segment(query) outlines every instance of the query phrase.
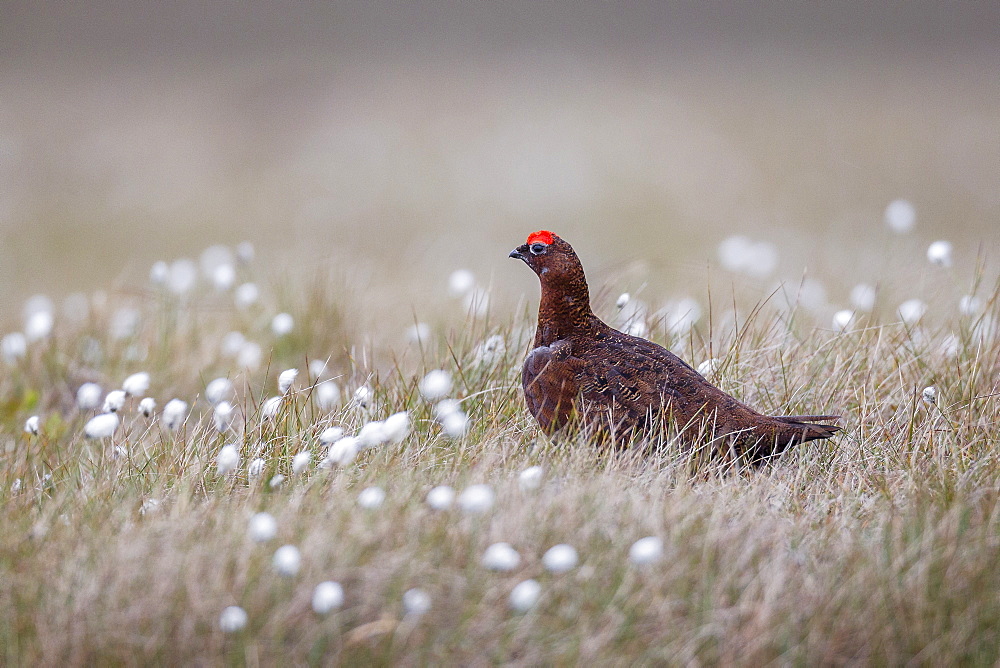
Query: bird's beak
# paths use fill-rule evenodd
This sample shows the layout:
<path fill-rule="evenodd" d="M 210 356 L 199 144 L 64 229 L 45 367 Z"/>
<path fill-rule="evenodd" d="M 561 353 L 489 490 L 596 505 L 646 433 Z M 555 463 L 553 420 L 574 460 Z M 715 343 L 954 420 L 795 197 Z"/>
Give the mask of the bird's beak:
<path fill-rule="evenodd" d="M 523 260 L 523 261 L 527 259 L 522 250 L 526 250 L 525 246 L 521 246 L 516 248 L 510 252 L 508 257 L 510 258 Z"/>

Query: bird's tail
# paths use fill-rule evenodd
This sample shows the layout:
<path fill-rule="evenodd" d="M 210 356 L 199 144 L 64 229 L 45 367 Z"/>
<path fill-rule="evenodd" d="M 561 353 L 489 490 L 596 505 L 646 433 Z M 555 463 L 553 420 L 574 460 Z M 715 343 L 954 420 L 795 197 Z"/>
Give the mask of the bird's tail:
<path fill-rule="evenodd" d="M 787 426 L 786 431 L 788 438 L 787 444 L 806 442 L 813 440 L 829 438 L 842 429 L 839 425 L 824 424 L 820 422 L 839 420 L 841 416 L 833 415 L 798 415 L 796 416 L 774 416 L 774 419 Z"/>

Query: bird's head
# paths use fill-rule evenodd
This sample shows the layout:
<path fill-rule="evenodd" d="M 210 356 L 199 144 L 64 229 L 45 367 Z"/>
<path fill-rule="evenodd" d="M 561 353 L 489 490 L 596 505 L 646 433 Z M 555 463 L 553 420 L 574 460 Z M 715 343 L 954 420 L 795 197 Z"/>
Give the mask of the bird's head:
<path fill-rule="evenodd" d="M 526 242 L 510 252 L 509 257 L 522 260 L 540 277 L 553 278 L 557 275 L 570 271 L 579 265 L 579 261 L 570 244 L 551 232 L 542 230 L 529 235 Z"/>

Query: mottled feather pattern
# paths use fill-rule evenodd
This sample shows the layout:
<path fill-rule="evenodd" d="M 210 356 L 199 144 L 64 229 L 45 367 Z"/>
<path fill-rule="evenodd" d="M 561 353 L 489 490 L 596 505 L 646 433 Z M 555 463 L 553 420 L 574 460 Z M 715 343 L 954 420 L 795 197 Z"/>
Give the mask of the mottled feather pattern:
<path fill-rule="evenodd" d="M 571 246 L 555 234 L 538 232 L 529 237 L 529 242 L 511 252 L 511 256 L 525 261 L 539 277 L 542 290 L 534 345 L 523 366 L 522 381 L 527 407 L 545 433 L 558 434 L 574 423 L 574 419 L 599 441 L 613 440 L 619 446 L 645 435 L 657 420 L 668 419 L 681 434 L 696 434 L 724 442 L 724 448 L 757 464 L 797 443 L 831 437 L 840 427 L 814 422 L 834 419 L 838 416 L 765 416 L 715 387 L 686 362 L 656 343 L 612 329 L 591 312 L 588 287 L 582 265 Z M 545 238 L 552 238 L 550 245 L 539 241 Z"/>

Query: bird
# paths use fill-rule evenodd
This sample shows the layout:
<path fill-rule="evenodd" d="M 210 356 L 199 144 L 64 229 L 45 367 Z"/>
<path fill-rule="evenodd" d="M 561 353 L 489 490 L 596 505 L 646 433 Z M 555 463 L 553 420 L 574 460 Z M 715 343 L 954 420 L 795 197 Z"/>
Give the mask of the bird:
<path fill-rule="evenodd" d="M 510 252 L 508 257 L 521 260 L 539 277 L 541 292 L 535 337 L 522 369 L 522 387 L 527 408 L 545 434 L 554 437 L 584 431 L 593 441 L 621 449 L 642 440 L 650 444 L 658 428 L 671 427 L 686 446 L 704 445 L 711 457 L 723 454 L 756 467 L 774 458 L 790 446 L 813 440 L 831 438 L 841 427 L 824 422 L 840 420 L 838 415 L 769 416 L 759 412 L 716 387 L 682 359 L 656 343 L 613 329 L 592 312 L 587 279 L 580 259 L 567 241 L 546 229 L 529 234 L 527 241 Z"/>

